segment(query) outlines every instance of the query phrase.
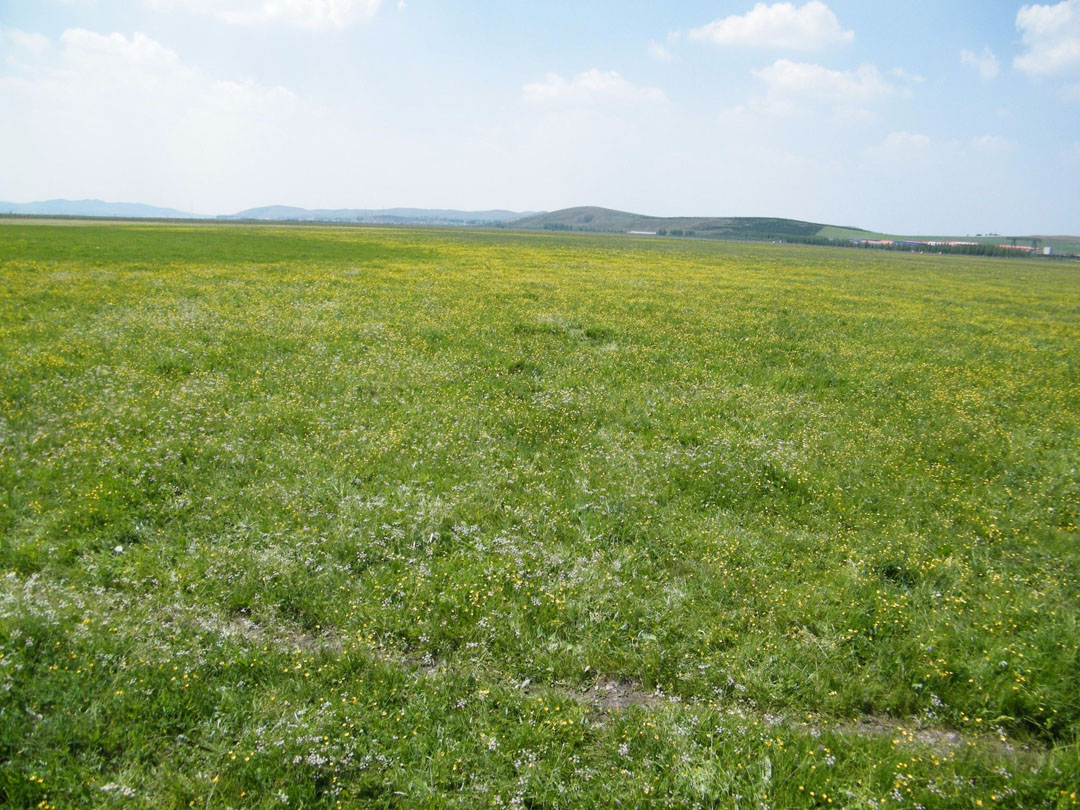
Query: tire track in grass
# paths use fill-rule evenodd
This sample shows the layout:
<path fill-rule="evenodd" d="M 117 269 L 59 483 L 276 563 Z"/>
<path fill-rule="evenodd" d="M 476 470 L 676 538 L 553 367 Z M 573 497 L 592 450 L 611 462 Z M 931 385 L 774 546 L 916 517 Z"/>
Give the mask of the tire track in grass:
<path fill-rule="evenodd" d="M 872 739 L 888 739 L 897 745 L 923 746 L 939 754 L 953 753 L 965 748 L 975 749 L 981 753 L 1004 758 L 1027 759 L 1046 753 L 1048 748 L 1036 743 L 1013 744 L 1000 728 L 996 734 L 971 735 L 959 730 L 939 727 L 878 714 L 846 719 L 815 717 L 811 720 L 797 721 L 781 713 L 769 713 L 740 701 L 721 711 L 744 720 L 754 720 L 765 726 L 803 733 L 816 738 L 825 734 Z M 514 687 L 525 697 L 551 694 L 571 699 L 595 713 L 597 725 L 604 725 L 609 719 L 631 710 L 657 711 L 696 707 L 675 696 L 668 696 L 658 689 L 650 691 L 637 681 L 598 677 L 586 689 L 575 689 L 560 685 L 536 684 L 527 679 Z M 284 625 L 269 630 L 246 619 L 224 623 L 230 635 L 255 643 L 268 643 L 291 652 L 339 654 L 346 648 L 346 640 L 331 633 L 311 635 Z M 411 672 L 419 679 L 436 679 L 453 673 L 456 669 L 453 662 L 427 655 L 421 656 L 376 647 L 370 651 L 374 662 Z"/>

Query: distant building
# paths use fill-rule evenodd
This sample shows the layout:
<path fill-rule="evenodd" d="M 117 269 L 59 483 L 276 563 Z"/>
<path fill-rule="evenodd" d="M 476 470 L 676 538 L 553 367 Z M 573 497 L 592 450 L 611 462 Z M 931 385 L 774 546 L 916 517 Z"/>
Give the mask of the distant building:
<path fill-rule="evenodd" d="M 627 233 L 631 235 L 640 235 L 653 236 L 657 235 L 657 232 L 653 231 L 636 231 L 632 230 Z"/>

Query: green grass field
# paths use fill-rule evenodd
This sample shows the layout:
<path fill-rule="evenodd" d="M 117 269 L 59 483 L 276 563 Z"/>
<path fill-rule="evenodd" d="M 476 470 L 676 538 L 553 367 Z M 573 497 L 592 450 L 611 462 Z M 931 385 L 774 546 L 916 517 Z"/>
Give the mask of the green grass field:
<path fill-rule="evenodd" d="M 591 236 L 346 228 L 1 224 L 0 241 L 0 806 L 16 808 L 658 807 L 1075 808 L 1080 768 L 1080 267 L 1060 263 Z"/>

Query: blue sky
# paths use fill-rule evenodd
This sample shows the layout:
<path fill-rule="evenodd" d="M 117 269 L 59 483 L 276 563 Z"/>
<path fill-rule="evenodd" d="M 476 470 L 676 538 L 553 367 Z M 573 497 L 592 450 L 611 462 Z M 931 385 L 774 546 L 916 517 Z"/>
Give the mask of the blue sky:
<path fill-rule="evenodd" d="M 787 3 L 621 0 L 531 3 L 501 0 L 0 0 L 0 200 L 25 201 L 56 197 L 137 201 L 214 214 L 265 204 L 371 208 L 400 206 L 535 210 L 594 204 L 654 214 L 779 216 L 907 233 L 1080 233 L 1080 0 L 1029 4 L 999 0 L 797 0 Z"/>

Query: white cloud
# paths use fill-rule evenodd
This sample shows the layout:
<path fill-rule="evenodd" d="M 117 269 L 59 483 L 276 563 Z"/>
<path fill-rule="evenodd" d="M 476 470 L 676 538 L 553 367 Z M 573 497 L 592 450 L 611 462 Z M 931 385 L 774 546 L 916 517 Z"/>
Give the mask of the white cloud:
<path fill-rule="evenodd" d="M 73 67 L 80 70 L 130 73 L 131 78 L 136 79 L 154 75 L 186 73 L 177 54 L 156 41 L 137 31 L 130 39 L 120 33 L 102 34 L 82 29 L 67 29 L 60 35 L 60 43 L 63 48 L 63 58 Z"/>
<path fill-rule="evenodd" d="M 866 150 L 868 156 L 881 160 L 908 160 L 925 155 L 931 149 L 932 141 L 927 135 L 902 131 L 890 133 L 883 142 Z"/>
<path fill-rule="evenodd" d="M 999 159 L 1016 151 L 1017 146 L 1013 141 L 998 135 L 985 135 L 974 137 L 966 141 L 959 140 L 937 141 L 924 134 L 900 131 L 889 134 L 882 142 L 865 150 L 867 156 L 878 161 L 889 162 L 908 162 L 934 160 L 945 163 L 969 160 Z"/>
<path fill-rule="evenodd" d="M 101 189 L 111 189 L 114 196 L 173 204 L 183 200 L 159 200 L 163 187 L 188 188 L 225 183 L 239 172 L 254 143 L 268 150 L 279 160 L 287 160 L 290 145 L 312 115 L 288 89 L 214 77 L 185 63 L 177 53 L 144 34 L 101 33 L 80 29 L 67 29 L 39 57 L 0 77 L 0 108 L 5 112 L 0 127 L 0 173 L 14 194 L 19 187 L 40 188 L 40 177 L 63 186 L 41 191 L 58 196 L 101 196 Z"/>
<path fill-rule="evenodd" d="M 999 155 L 1013 151 L 1016 147 L 1016 144 L 1010 140 L 1001 136 L 993 135 L 985 135 L 973 138 L 970 142 L 970 147 L 980 153 L 994 155 Z"/>
<path fill-rule="evenodd" d="M 966 49 L 961 51 L 961 61 L 964 65 L 975 69 L 983 80 L 992 80 L 1000 73 L 1000 67 L 999 60 L 990 47 L 986 45 L 981 54 Z"/>
<path fill-rule="evenodd" d="M 11 61 L 15 58 L 13 53 L 22 52 L 33 54 L 38 54 L 47 49 L 49 44 L 48 40 L 45 36 L 35 33 L 30 33 L 17 29 L 0 27 L 0 46 L 11 52 L 6 60 Z"/>
<path fill-rule="evenodd" d="M 38 74 L 33 84 L 46 96 L 60 88 L 66 88 L 66 98 L 115 108 L 123 106 L 138 117 L 150 109 L 173 109 L 177 117 L 210 109 L 271 108 L 290 104 L 296 96 L 281 86 L 269 87 L 252 82 L 217 79 L 185 64 L 178 54 L 150 37 L 138 32 L 129 37 L 119 33 L 104 34 L 81 29 L 67 29 L 60 36 L 59 64 Z"/>
<path fill-rule="evenodd" d="M 649 43 L 648 50 L 651 56 L 660 61 L 672 61 L 674 57 L 671 48 L 682 39 L 682 31 L 675 30 L 668 33 L 664 43 L 653 41 Z"/>
<path fill-rule="evenodd" d="M 912 149 L 923 149 L 927 147 L 931 144 L 931 140 L 928 136 L 916 133 L 902 132 L 895 132 L 890 134 L 882 145 L 887 148 Z"/>
<path fill-rule="evenodd" d="M 789 2 L 781 2 L 772 4 L 758 3 L 748 13 L 715 20 L 689 33 L 691 39 L 723 45 L 801 50 L 819 50 L 832 45 L 850 43 L 854 38 L 854 32 L 843 30 L 836 16 L 828 6 L 819 0 L 812 0 L 800 8 Z"/>
<path fill-rule="evenodd" d="M 1018 11 L 1016 25 L 1027 51 L 1014 59 L 1014 68 L 1033 76 L 1069 75 L 1080 72 L 1080 0 L 1065 0 L 1054 5 L 1025 5 Z"/>
<path fill-rule="evenodd" d="M 668 47 L 654 41 L 649 42 L 648 51 L 651 57 L 660 61 L 672 61 L 673 56 Z"/>
<path fill-rule="evenodd" d="M 190 12 L 212 16 L 226 23 L 241 25 L 283 24 L 314 30 L 333 28 L 342 28 L 371 20 L 377 13 L 383 0 L 146 0 L 149 6 L 160 9 L 180 8 Z M 398 8 L 404 8 L 404 3 L 399 1 Z"/>
<path fill-rule="evenodd" d="M 887 82 L 874 65 L 864 65 L 853 71 L 836 71 L 814 64 L 800 63 L 781 58 L 768 68 L 752 71 L 753 76 L 765 83 L 767 90 L 767 106 L 772 112 L 783 114 L 797 111 L 806 104 L 829 107 L 838 111 L 856 111 L 897 93 L 897 88 Z"/>
<path fill-rule="evenodd" d="M 665 95 L 660 89 L 633 85 L 614 71 L 602 71 L 595 69 L 578 74 L 569 81 L 557 74 L 548 73 L 542 81 L 525 85 L 522 90 L 524 100 L 534 104 L 571 104 L 582 105 L 599 104 L 654 103 L 666 101 Z"/>
<path fill-rule="evenodd" d="M 59 100 L 75 109 L 93 104 L 104 110 L 112 109 L 141 119 L 153 110 L 173 110 L 176 117 L 204 113 L 208 110 L 238 110 L 287 105 L 296 97 L 284 87 L 266 87 L 253 82 L 216 79 L 184 63 L 178 54 L 152 38 L 138 32 L 129 37 L 119 33 L 104 34 L 83 29 L 69 29 L 60 34 L 58 60 L 53 66 L 32 72 L 33 79 L 8 79 L 8 86 L 25 88 L 41 94 L 41 105 Z"/>
<path fill-rule="evenodd" d="M 915 84 L 921 84 L 925 82 L 925 78 L 922 75 L 910 72 L 902 68 L 897 67 L 889 71 L 890 75 L 898 79 Z"/>

